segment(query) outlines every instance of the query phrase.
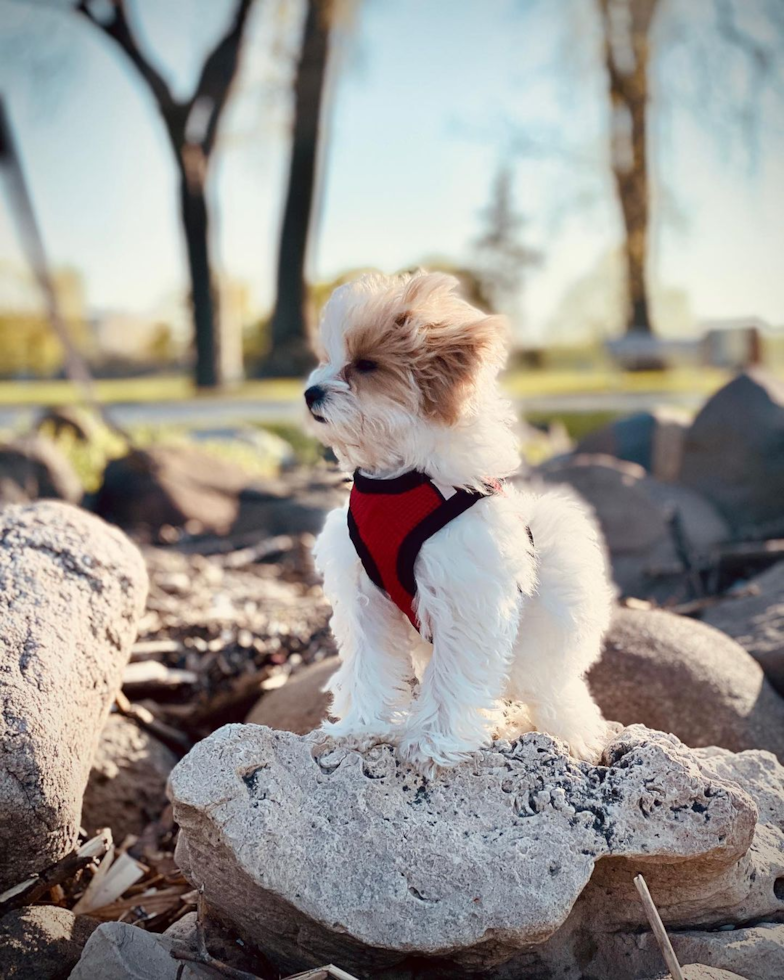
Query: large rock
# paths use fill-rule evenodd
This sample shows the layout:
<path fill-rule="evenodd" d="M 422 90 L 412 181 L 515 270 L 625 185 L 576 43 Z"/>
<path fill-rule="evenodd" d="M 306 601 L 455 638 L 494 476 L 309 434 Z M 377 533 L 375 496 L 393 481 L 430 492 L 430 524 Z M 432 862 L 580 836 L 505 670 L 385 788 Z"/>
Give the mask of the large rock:
<path fill-rule="evenodd" d="M 588 434 L 577 444 L 576 453 L 609 455 L 641 466 L 657 479 L 669 482 L 677 480 L 680 471 L 685 433 L 688 426 L 688 415 L 673 410 L 660 408 L 620 418 L 603 427 Z"/>
<path fill-rule="evenodd" d="M 784 761 L 784 700 L 771 688 L 758 664 L 734 641 L 706 624 L 659 610 L 616 610 L 600 659 L 591 669 L 588 679 L 593 695 L 606 717 L 627 724 L 641 723 L 653 729 L 669 731 L 691 747 L 715 745 L 734 751 L 766 748 Z"/>
<path fill-rule="evenodd" d="M 128 834 L 139 834 L 150 821 L 158 818 L 167 804 L 166 781 L 177 760 L 175 754 L 148 732 L 121 715 L 114 714 L 109 717 L 101 735 L 84 795 L 81 822 L 89 834 L 93 833 L 104 827 L 111 827 L 114 841 L 121 843 Z"/>
<path fill-rule="evenodd" d="M 173 950 L 184 948 L 183 944 L 170 937 L 152 934 L 134 926 L 119 922 L 109 922 L 101 925 L 92 935 L 85 946 L 80 959 L 70 976 L 70 980 L 215 980 L 217 973 L 208 967 L 175 959 L 171 954 Z"/>
<path fill-rule="evenodd" d="M 327 716 L 330 697 L 324 690 L 325 685 L 338 666 L 339 658 L 333 656 L 303 668 L 281 687 L 272 690 L 262 696 L 247 716 L 246 723 L 265 725 L 270 728 L 304 735 L 314 730 Z"/>
<path fill-rule="evenodd" d="M 43 436 L 36 435 L 22 438 L 0 446 L 0 487 L 2 491 L 1 499 L 8 502 L 46 498 L 60 499 L 77 504 L 82 498 L 83 490 L 80 480 L 69 461 L 51 440 Z"/>
<path fill-rule="evenodd" d="M 426 955 L 433 977 L 459 976 L 463 972 L 510 978 L 604 976 L 582 968 L 596 955 L 598 935 L 639 931 L 646 921 L 632 884 L 633 868 L 643 867 L 666 923 L 675 928 L 768 919 L 782 910 L 773 883 L 784 871 L 783 809 L 784 770 L 765 752 L 724 758 L 717 749 L 702 758 L 671 737 L 635 726 L 612 740 L 599 767 L 572 761 L 553 738 L 533 733 L 475 754 L 474 760 L 429 782 L 401 763 L 388 745 L 361 754 L 346 747 L 248 725 L 225 727 L 197 745 L 171 774 L 170 791 L 180 829 L 177 861 L 194 886 L 204 887 L 206 902 L 285 971 L 332 961 L 359 975 L 410 977 Z M 743 785 L 761 801 L 759 832 L 755 803 L 731 778 L 733 760 L 744 760 Z M 648 973 L 618 973 L 619 980 L 662 972 L 660 959 Z"/>
<path fill-rule="evenodd" d="M 747 594 L 729 597 L 704 613 L 703 620 L 737 640 L 760 665 L 771 683 L 780 694 L 784 695 L 784 561 L 750 580 Z"/>
<path fill-rule="evenodd" d="M 126 456 L 108 462 L 95 502 L 95 511 L 106 519 L 125 527 L 143 526 L 157 529 L 165 525 L 181 526 L 194 521 L 205 531 L 225 533 L 231 528 L 238 514 L 240 493 L 251 483 L 251 477 L 241 467 L 187 446 L 156 446 L 143 450 L 134 450 Z"/>
<path fill-rule="evenodd" d="M 689 598 L 689 577 L 683 554 L 684 546 L 693 557 L 706 555 L 729 536 L 727 526 L 711 503 L 692 491 L 676 485 L 663 483 L 648 476 L 642 467 L 606 456 L 576 455 L 549 462 L 540 467 L 537 474 L 548 486 L 570 486 L 593 510 L 600 524 L 610 555 L 614 577 L 622 594 L 664 602 Z"/>
<path fill-rule="evenodd" d="M 741 374 L 710 398 L 696 418 L 686 437 L 681 472 L 682 483 L 712 500 L 726 518 L 737 538 L 767 538 L 784 534 L 784 384 L 758 370 Z"/>
<path fill-rule="evenodd" d="M 343 499 L 345 491 L 338 490 L 338 478 L 319 479 L 311 474 L 292 474 L 285 479 L 256 480 L 240 466 L 190 446 L 159 446 L 133 452 L 108 464 L 95 503 L 95 512 L 121 526 L 157 530 L 164 526 L 186 527 L 196 532 L 221 534 L 259 531 L 271 535 L 320 531 L 325 513 Z"/>
<path fill-rule="evenodd" d="M 91 515 L 65 504 L 47 501 L 39 504 L 8 506 L 0 512 L 0 700 L 2 711 L 0 767 L 0 891 L 64 856 L 76 839 L 84 790 L 97 742 L 125 666 L 145 599 L 148 578 L 139 552 L 122 534 Z"/>
<path fill-rule="evenodd" d="M 5 980 L 66 980 L 79 959 L 83 948 L 99 922 L 86 916 L 77 916 L 67 909 L 51 906 L 32 906 L 7 913 L 0 921 L 0 976 Z"/>

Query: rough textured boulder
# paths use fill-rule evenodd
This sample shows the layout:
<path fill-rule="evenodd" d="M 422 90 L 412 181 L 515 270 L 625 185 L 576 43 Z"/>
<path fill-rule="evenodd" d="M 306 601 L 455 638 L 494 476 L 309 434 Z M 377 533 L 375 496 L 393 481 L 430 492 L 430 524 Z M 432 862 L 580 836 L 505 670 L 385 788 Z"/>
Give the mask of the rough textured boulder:
<path fill-rule="evenodd" d="M 600 661 L 591 669 L 588 678 L 591 690 L 606 717 L 627 724 L 641 723 L 651 728 L 671 732 L 691 747 L 717 745 L 736 752 L 753 748 L 770 750 L 784 762 L 784 700 L 771 688 L 758 664 L 733 640 L 706 624 L 659 610 L 618 609 L 615 614 Z"/>
<path fill-rule="evenodd" d="M 675 481 L 680 471 L 685 433 L 688 427 L 688 415 L 669 409 L 656 409 L 621 418 L 585 436 L 575 448 L 578 454 L 598 454 L 610 456 L 640 465 L 655 478 L 667 482 Z"/>
<path fill-rule="evenodd" d="M 729 598 L 705 612 L 703 620 L 737 640 L 760 665 L 773 686 L 780 694 L 784 695 L 784 561 L 751 580 L 748 584 L 753 593 Z"/>
<path fill-rule="evenodd" d="M 688 583 L 680 551 L 679 538 L 695 554 L 706 554 L 728 537 L 728 527 L 710 502 L 686 488 L 653 480 L 640 466 L 603 456 L 577 455 L 544 464 L 536 473 L 549 486 L 569 486 L 591 506 L 601 526 L 610 555 L 615 580 L 623 594 L 664 602 L 687 597 Z"/>
<path fill-rule="evenodd" d="M 784 384 L 758 370 L 741 374 L 710 398 L 698 415 L 686 436 L 681 474 L 681 483 L 713 500 L 739 538 L 766 538 L 784 534 Z"/>
<path fill-rule="evenodd" d="M 79 502 L 83 494 L 81 483 L 69 461 L 51 440 L 43 436 L 28 436 L 0 446 L 0 499 L 9 502 L 47 498 L 61 499 L 73 503 Z"/>
<path fill-rule="evenodd" d="M 674 738 L 636 726 L 620 733 L 607 747 L 602 766 L 571 761 L 554 739 L 534 733 L 476 754 L 473 761 L 428 782 L 399 761 L 390 746 L 379 746 L 361 754 L 349 748 L 250 725 L 225 727 L 197 745 L 172 773 L 169 788 L 180 828 L 177 861 L 194 885 L 204 887 L 207 903 L 268 955 L 282 971 L 331 961 L 361 975 L 410 977 L 426 955 L 434 978 L 477 972 L 507 978 L 609 975 L 584 969 L 598 954 L 596 936 L 637 932 L 645 921 L 632 884 L 633 868 L 642 866 L 667 924 L 675 928 L 769 919 L 782 910 L 773 882 L 784 873 L 782 825 L 784 771 L 768 753 L 723 756 L 720 750 L 689 751 Z M 733 779 L 732 760 L 741 760 L 743 785 L 760 801 L 760 824 L 754 802 Z M 614 973 L 620 980 L 661 973 L 661 962 L 648 959 L 646 971 Z"/>
<path fill-rule="evenodd" d="M 5 980 L 66 980 L 79 959 L 83 948 L 90 936 L 99 925 L 98 921 L 85 916 L 77 916 L 68 910 L 53 906 L 34 906 L 10 912 L 0 919 L 0 976 Z"/>
<path fill-rule="evenodd" d="M 129 834 L 139 834 L 150 821 L 157 818 L 167 804 L 166 781 L 178 758 L 172 751 L 129 719 L 113 713 L 108 719 L 100 738 L 84 796 L 81 823 L 90 834 L 106 826 L 111 828 L 114 840 L 119 843 Z"/>
<path fill-rule="evenodd" d="M 2 709 L 0 768 L 0 890 L 12 885 L 60 858 L 72 846 L 78 829 L 82 798 L 97 741 L 125 666 L 145 599 L 148 578 L 140 554 L 122 534 L 91 515 L 64 503 L 47 502 L 8 506 L 0 512 L 0 698 Z"/>
<path fill-rule="evenodd" d="M 133 452 L 108 464 L 95 503 L 95 512 L 121 526 L 157 530 L 166 525 L 177 527 L 187 526 L 197 532 L 224 534 L 230 532 L 260 531 L 269 534 L 312 532 L 321 530 L 325 513 L 344 498 L 336 478 L 314 478 L 312 474 L 292 474 L 285 480 L 256 480 L 239 466 L 189 446 L 159 446 Z"/>
<path fill-rule="evenodd" d="M 329 697 L 322 689 L 338 665 L 338 657 L 330 657 L 322 661 L 305 667 L 291 678 L 286 684 L 263 695 L 246 718 L 247 723 L 265 725 L 271 728 L 303 735 L 313 731 L 327 715 Z"/>
<path fill-rule="evenodd" d="M 80 959 L 70 976 L 70 980 L 215 980 L 216 972 L 202 965 L 176 960 L 171 955 L 171 951 L 183 945 L 175 939 L 146 932 L 137 927 L 119 922 L 109 922 L 101 925 L 92 935 L 85 946 Z"/>

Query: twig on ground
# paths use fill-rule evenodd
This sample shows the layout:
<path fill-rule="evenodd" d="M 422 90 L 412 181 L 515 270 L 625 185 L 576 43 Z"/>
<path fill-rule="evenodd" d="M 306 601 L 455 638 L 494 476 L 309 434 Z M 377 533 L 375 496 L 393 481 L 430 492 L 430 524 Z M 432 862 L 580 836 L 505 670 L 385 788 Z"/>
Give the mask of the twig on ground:
<path fill-rule="evenodd" d="M 162 742 L 177 753 L 182 754 L 190 750 L 192 744 L 189 738 L 179 731 L 156 719 L 150 711 L 140 705 L 132 704 L 122 692 L 118 691 L 115 698 L 115 702 L 119 713 L 133 720 L 142 728 L 154 735 Z"/>
<path fill-rule="evenodd" d="M 12 888 L 0 896 L 0 910 L 7 911 L 37 902 L 53 887 L 73 877 L 76 873 L 104 856 L 112 845 L 111 831 L 106 829 L 39 874 Z"/>
<path fill-rule="evenodd" d="M 640 897 L 645 913 L 657 942 L 660 948 L 666 964 L 674 980 L 684 980 L 683 973 L 660 916 L 653 901 L 643 876 L 639 874 L 634 879 L 634 883 Z"/>
<path fill-rule="evenodd" d="M 325 966 L 300 973 L 284 978 L 284 980 L 357 980 L 357 978 L 336 966 L 330 964 Z"/>
<path fill-rule="evenodd" d="M 197 963 L 215 971 L 215 972 L 232 980 L 260 980 L 258 975 L 239 970 L 213 957 L 207 948 L 204 922 L 205 906 L 202 887 L 199 892 L 197 903 L 196 938 L 196 952 L 184 949 L 172 949 L 170 955 L 177 960 Z"/>

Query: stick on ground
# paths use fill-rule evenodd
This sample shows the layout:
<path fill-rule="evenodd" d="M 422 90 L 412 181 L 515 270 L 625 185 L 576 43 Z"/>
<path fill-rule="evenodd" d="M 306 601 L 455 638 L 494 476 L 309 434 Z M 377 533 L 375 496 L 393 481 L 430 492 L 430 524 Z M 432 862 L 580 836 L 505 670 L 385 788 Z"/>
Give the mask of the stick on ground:
<path fill-rule="evenodd" d="M 653 933 L 661 950 L 665 962 L 674 980 L 684 980 L 683 973 L 662 921 L 650 894 L 644 878 L 641 874 L 634 877 L 634 882 Z"/>

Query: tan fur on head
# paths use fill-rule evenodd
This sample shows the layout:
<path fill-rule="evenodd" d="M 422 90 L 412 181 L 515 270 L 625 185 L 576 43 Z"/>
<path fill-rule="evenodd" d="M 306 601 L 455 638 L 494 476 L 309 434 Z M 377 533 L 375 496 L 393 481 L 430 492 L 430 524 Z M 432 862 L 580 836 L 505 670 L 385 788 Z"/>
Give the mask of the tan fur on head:
<path fill-rule="evenodd" d="M 418 394 L 425 416 L 449 426 L 459 419 L 462 407 L 471 395 L 472 385 L 488 367 L 500 368 L 505 347 L 506 327 L 502 318 L 484 315 L 456 294 L 457 281 L 449 275 L 420 273 L 410 277 L 401 277 L 392 289 L 364 308 L 362 316 L 346 325 L 345 340 L 349 360 L 345 370 L 346 381 L 411 407 Z M 361 361 L 374 361 L 378 366 L 377 371 L 364 375 L 353 367 Z"/>
<path fill-rule="evenodd" d="M 484 401 L 505 358 L 507 332 L 504 318 L 485 315 L 457 294 L 458 280 L 444 273 L 421 273 L 395 277 L 368 275 L 338 288 L 329 300 L 322 320 L 321 337 L 325 353 L 323 362 L 308 381 L 324 389 L 324 398 L 312 412 L 320 424 L 313 430 L 346 457 L 371 461 L 374 467 L 400 453 L 401 440 L 414 438 L 414 427 L 452 428 L 475 415 L 479 400 Z"/>

